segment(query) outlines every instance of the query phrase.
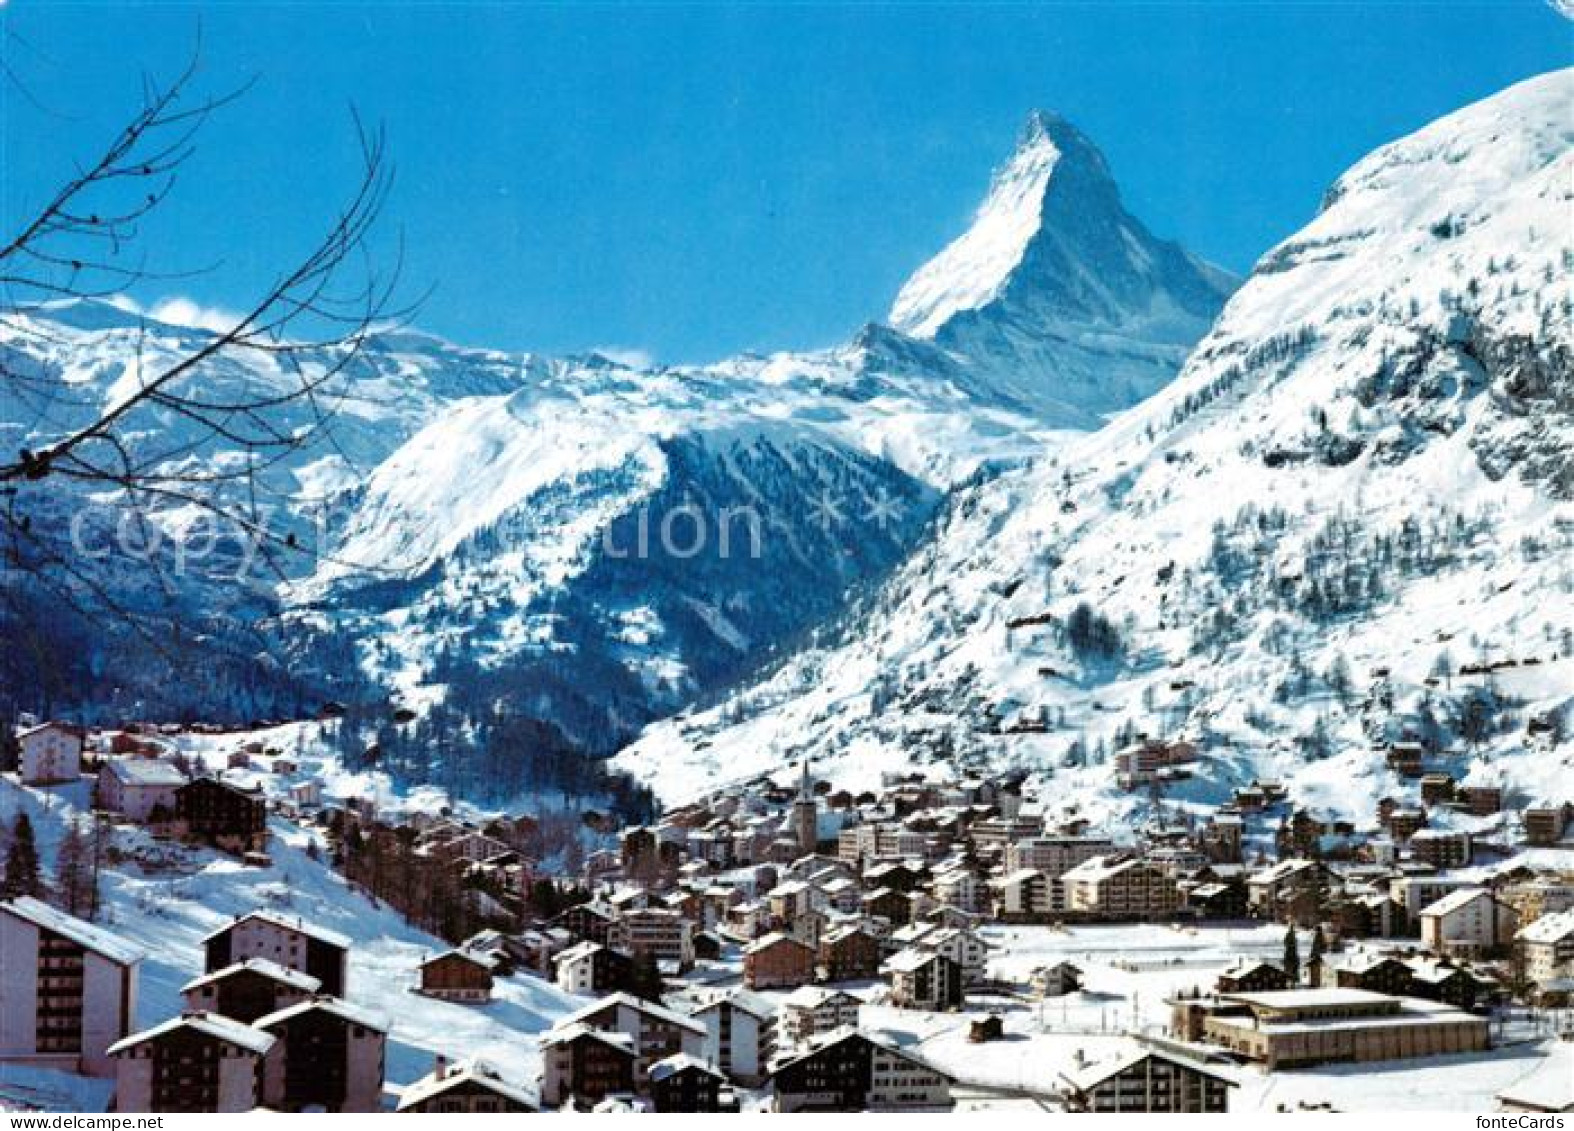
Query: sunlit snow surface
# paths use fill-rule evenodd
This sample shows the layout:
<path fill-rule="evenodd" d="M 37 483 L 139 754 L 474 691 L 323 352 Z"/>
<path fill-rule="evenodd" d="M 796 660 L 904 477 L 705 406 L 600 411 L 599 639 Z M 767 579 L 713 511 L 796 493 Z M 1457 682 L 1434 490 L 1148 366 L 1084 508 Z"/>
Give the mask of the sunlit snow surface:
<path fill-rule="evenodd" d="M 1525 740 L 1525 718 L 1570 710 L 1574 673 L 1564 636 L 1574 585 L 1570 570 L 1571 323 L 1567 308 L 1573 71 L 1527 81 L 1373 153 L 1340 179 L 1314 222 L 1265 256 L 1170 388 L 1039 464 L 960 495 L 929 544 L 845 625 L 845 644 L 808 651 L 720 707 L 655 724 L 617 760 L 674 800 L 809 757 L 838 785 L 869 784 L 885 771 L 920 769 L 946 744 L 957 761 L 1036 768 L 1055 809 L 1125 822 L 1147 802 L 1114 792 L 1108 765 L 1067 766 L 1073 741 L 1113 743 L 1118 727 L 1215 739 L 1197 778 L 1169 794 L 1179 805 L 1215 805 L 1252 777 L 1288 780 L 1294 800 L 1370 821 L 1376 799 L 1404 788 L 1373 750 L 1429 710 L 1443 720 L 1473 686 L 1516 698 L 1517 727 L 1470 744 L 1451 741 L 1450 767 L 1466 783 L 1508 785 L 1510 805 L 1536 802 L 1572 780 L 1574 743 L 1550 748 Z M 1462 523 L 1469 532 L 1429 569 L 1383 577 L 1385 592 L 1350 613 L 1316 620 L 1305 613 L 1300 575 L 1334 554 L 1349 529 L 1348 568 L 1363 572 L 1373 540 Z M 1062 618 L 1085 601 L 1119 625 L 1131 647 L 1120 667 L 1078 659 L 1047 629 L 1006 624 L 1046 613 Z M 1510 659 L 1540 664 L 1426 683 L 1436 668 Z M 1310 763 L 1296 744 L 1325 715 L 1334 757 Z M 1298 660 L 1313 675 L 1306 693 L 1280 701 L 1274 693 Z M 1348 703 L 1319 680 L 1342 657 L 1353 677 Z M 1496 364 L 1490 388 L 1470 349 L 1522 349 Z M 1046 733 L 1010 733 L 1012 720 L 1049 711 L 1057 723 Z M 1393 708 L 1363 713 L 1385 667 Z M 1216 523 L 1241 574 L 1224 575 L 1214 555 Z M 1319 453 L 1347 439 L 1356 454 L 1342 462 Z M 1261 529 L 1255 515 L 1282 512 L 1282 527 Z M 1228 631 L 1212 627 L 1221 608 L 1232 617 Z M 1545 392 L 1526 381 L 1544 372 Z"/>

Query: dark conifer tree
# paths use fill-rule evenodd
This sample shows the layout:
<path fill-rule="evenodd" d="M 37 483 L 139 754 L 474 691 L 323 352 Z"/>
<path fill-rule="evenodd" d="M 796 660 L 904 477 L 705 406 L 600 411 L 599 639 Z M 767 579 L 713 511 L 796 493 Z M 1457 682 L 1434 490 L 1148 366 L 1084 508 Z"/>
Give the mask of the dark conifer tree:
<path fill-rule="evenodd" d="M 0 880 L 0 898 L 11 899 L 27 896 L 42 898 L 43 892 L 39 858 L 33 826 L 27 813 L 18 814 L 12 830 L 11 841 Z"/>

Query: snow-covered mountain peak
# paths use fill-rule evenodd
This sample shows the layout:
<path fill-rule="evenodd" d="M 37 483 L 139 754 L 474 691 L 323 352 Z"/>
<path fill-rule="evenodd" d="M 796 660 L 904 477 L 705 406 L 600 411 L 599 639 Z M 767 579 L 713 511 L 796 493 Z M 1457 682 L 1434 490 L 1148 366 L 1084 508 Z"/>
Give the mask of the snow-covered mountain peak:
<path fill-rule="evenodd" d="M 1055 176 L 1060 181 L 1077 178 L 1080 191 L 1118 202 L 1118 192 L 1113 175 L 1102 153 L 1094 143 L 1068 119 L 1058 113 L 1039 109 L 1031 112 L 1019 133 L 1012 164 L 1029 155 L 1040 154 L 1047 149 L 1055 151 Z"/>
<path fill-rule="evenodd" d="M 889 315 L 891 325 L 913 336 L 931 339 L 955 314 L 979 308 L 997 297 L 1022 259 L 1041 225 L 1044 196 L 1062 152 L 1054 137 L 1071 129 L 1068 124 L 1041 112 L 1034 112 L 1024 127 L 1015 153 L 994 175 L 990 189 L 967 231 L 917 271 L 900 290 Z"/>
<path fill-rule="evenodd" d="M 998 171 L 969 228 L 910 278 L 898 295 L 887 319 L 899 332 L 935 343 L 967 367 L 976 386 L 998 401 L 1077 428 L 1096 428 L 1109 414 L 1134 404 L 1167 383 L 1192 343 L 1204 332 L 1236 280 L 1153 235 L 1125 210 L 1107 162 L 1094 143 L 1062 116 L 1035 110 L 1022 130 L 1014 153 Z"/>
<path fill-rule="evenodd" d="M 419 697 L 467 696 L 479 682 L 531 685 L 531 709 L 593 748 L 624 740 L 633 726 L 733 680 L 874 582 L 918 544 L 944 492 L 1039 456 L 1171 379 L 1224 293 L 1196 280 L 1194 263 L 1128 218 L 1098 149 L 1061 117 L 1033 114 L 969 233 L 926 269 L 940 290 L 922 317 L 935 333 L 875 323 L 827 350 L 742 355 L 708 365 L 660 365 L 613 348 L 563 358 L 466 348 L 406 328 L 383 333 L 341 372 L 341 407 L 326 442 L 272 468 L 267 488 L 321 555 L 265 591 L 290 624 L 333 632 L 356 647 L 318 649 L 336 664 Z M 0 333 L 0 347 L 71 387 L 79 417 L 134 386 L 150 347 L 165 364 L 205 330 L 168 325 L 137 310 L 85 305 L 39 312 L 37 336 Z M 190 375 L 191 389 L 236 399 L 279 378 L 267 358 L 234 353 Z M 703 568 L 678 555 L 622 555 L 699 509 L 715 537 Z M 0 441 L 18 448 L 81 424 L 55 408 L 40 416 L 0 405 Z M 759 517 L 762 560 L 721 550 L 741 511 Z M 173 434 L 182 422 L 151 411 L 144 441 Z M 220 463 L 238 455 L 210 436 L 197 458 Z M 1198 318 L 1187 288 L 1205 293 Z"/>
<path fill-rule="evenodd" d="M 1374 800 L 1404 788 L 1381 758 L 1386 742 L 1419 738 L 1459 781 L 1500 785 L 1518 806 L 1552 794 L 1574 760 L 1574 745 L 1526 742 L 1531 720 L 1569 713 L 1574 635 L 1563 612 L 1574 584 L 1574 327 L 1568 294 L 1574 70 L 1527 81 L 1374 152 L 1343 176 L 1318 217 L 1262 259 L 1169 387 L 1034 466 L 958 492 L 937 524 L 937 535 L 815 647 L 712 709 L 656 723 L 617 760 L 673 797 L 813 755 L 822 774 L 855 783 L 925 762 L 1032 769 L 1065 815 L 1130 820 L 1154 813 L 1143 797 L 1120 791 L 1107 756 L 1139 733 L 1194 738 L 1208 763 L 1165 802 L 1205 809 L 1254 777 L 1286 783 L 1294 802 L 1368 822 Z"/>

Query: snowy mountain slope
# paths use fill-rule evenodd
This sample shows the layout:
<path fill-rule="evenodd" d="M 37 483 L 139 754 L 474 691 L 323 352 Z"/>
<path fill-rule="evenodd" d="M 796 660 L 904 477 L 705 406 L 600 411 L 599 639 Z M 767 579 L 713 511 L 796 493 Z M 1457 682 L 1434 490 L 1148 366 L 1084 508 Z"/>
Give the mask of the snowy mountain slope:
<path fill-rule="evenodd" d="M 1422 737 L 1462 780 L 1506 784 L 1512 805 L 1564 787 L 1574 767 L 1574 509 L 1567 456 L 1574 437 L 1574 371 L 1569 292 L 1574 71 L 1525 82 L 1373 153 L 1340 178 L 1313 223 L 1264 257 L 1169 389 L 1047 460 L 958 495 L 941 521 L 939 534 L 846 621 L 840 643 L 808 652 L 719 707 L 657 724 L 616 760 L 671 799 L 813 755 L 840 782 L 932 760 L 1035 768 L 1062 809 L 1135 819 L 1148 799 L 1115 792 L 1105 757 L 1133 733 L 1190 734 L 1208 753 L 1199 774 L 1170 791 L 1176 804 L 1212 805 L 1252 776 L 1286 778 L 1297 800 L 1369 820 L 1375 798 L 1404 789 L 1373 747 L 1406 733 Z"/>
<path fill-rule="evenodd" d="M 356 639 L 361 668 L 423 702 L 508 665 L 545 684 L 536 706 L 591 746 L 626 739 L 630 727 L 716 689 L 789 646 L 917 545 L 942 492 L 1038 456 L 1168 380 L 1228 286 L 1125 214 L 1099 153 L 1067 123 L 1038 114 L 982 210 L 976 231 L 914 277 L 897 308 L 926 293 L 932 316 L 917 335 L 872 323 L 845 344 L 819 351 L 733 358 L 713 365 L 633 368 L 597 356 L 551 359 L 463 349 L 411 333 L 391 335 L 337 383 L 332 428 L 267 473 L 268 495 L 308 553 L 285 581 L 251 576 L 242 621 L 268 620 L 280 605 L 286 626 Z M 0 335 L 0 347 L 81 403 L 0 405 L 0 443 L 34 444 L 130 391 L 143 373 L 204 332 L 149 321 L 105 303 L 44 307 Z M 194 444 L 179 417 L 151 408 L 137 430 L 145 454 L 201 472 L 242 465 L 246 453 L 215 438 Z M 194 390 L 229 397 L 287 382 L 266 357 L 238 355 L 193 375 Z M 718 553 L 720 534 L 739 531 L 760 542 L 758 554 Z M 1019 230 L 1006 256 L 985 255 L 1004 214 Z M 193 603 L 234 610 L 220 578 Z M 39 501 L 51 530 L 66 525 L 63 497 Z M 629 554 L 624 535 L 644 529 L 656 550 Z M 304 405 L 282 423 L 293 432 L 315 423 Z M 191 515 L 172 507 L 154 518 L 174 529 Z M 151 603 L 132 570 L 114 581 Z M 282 667 L 314 665 L 299 649 Z M 949 298 L 957 278 L 973 298 Z M 971 260 L 990 258 L 986 280 Z"/>
<path fill-rule="evenodd" d="M 473 520 L 467 508 L 434 511 L 448 541 L 411 582 L 391 590 L 374 581 L 357 590 L 352 577 L 329 588 L 338 621 L 379 656 L 379 675 L 419 699 L 424 684 L 460 682 L 475 687 L 500 678 L 582 742 L 598 747 L 626 736 L 629 728 L 745 671 L 762 649 L 783 642 L 836 610 L 846 590 L 889 570 L 915 541 L 939 499 L 934 490 L 877 459 L 790 424 L 739 424 L 658 439 L 585 425 L 578 470 L 539 478 L 533 461 L 515 481 L 490 462 L 470 467 L 496 484 Z M 362 542 L 409 526 L 375 519 L 388 503 L 375 476 L 367 504 L 348 533 L 346 554 L 362 552 Z M 573 425 L 564 422 L 545 443 L 555 459 L 572 452 Z M 519 438 L 494 450 L 505 463 L 532 445 Z M 867 513 L 876 515 L 863 530 L 852 529 Z"/>
<path fill-rule="evenodd" d="M 324 496 L 351 483 L 380 462 L 443 407 L 465 397 L 502 395 L 518 387 L 528 374 L 532 359 L 458 347 L 424 335 L 399 331 L 370 341 L 342 378 L 331 381 L 315 404 L 300 401 L 282 404 L 271 420 L 284 434 L 306 429 L 326 415 L 331 425 L 331 441 L 284 457 L 272 481 L 280 492 L 304 498 Z M 9 368 L 52 380 L 47 387 L 8 382 L 0 409 L 0 442 L 20 444 L 80 427 L 135 392 L 144 376 L 155 374 L 214 335 L 207 329 L 162 323 L 139 311 L 96 300 L 51 302 L 8 317 L 0 331 L 0 354 Z M 301 377 L 283 371 L 271 354 L 245 350 L 215 357 L 185 387 L 217 403 L 281 394 L 299 387 Z M 137 457 L 222 466 L 239 458 L 234 445 L 214 436 L 193 450 L 197 430 L 175 410 L 151 404 L 139 411 L 128 432 Z M 302 362 L 308 379 L 335 363 L 337 356 L 326 350 Z"/>
<path fill-rule="evenodd" d="M 1207 328 L 1236 281 L 1172 244 L 1157 240 L 1125 210 L 1103 155 L 1070 122 L 1039 111 L 1030 117 L 1012 157 L 998 172 L 970 228 L 910 278 L 898 295 L 888 317 L 892 327 L 931 341 L 965 361 L 978 383 L 1000 397 L 1094 427 L 1099 418 L 1142 400 L 1168 381 L 1187 350 Z"/>
<path fill-rule="evenodd" d="M 249 867 L 220 853 L 159 842 L 130 827 L 117 830 L 115 865 L 103 871 L 101 926 L 132 940 L 147 954 L 140 967 L 135 1026 L 146 1029 L 182 1012 L 181 987 L 204 971 L 203 938 L 236 916 L 262 907 L 343 934 L 352 942 L 346 999 L 377 1017 L 389 1027 L 386 1076 L 390 1086 L 408 1085 L 431 1070 L 435 1055 L 484 1057 L 517 1083 L 532 1090 L 539 1073 L 539 1035 L 588 1002 L 528 973 L 497 979 L 493 1001 L 481 1007 L 445 1002 L 413 992 L 420 962 L 448 945 L 408 925 L 396 911 L 356 890 L 310 850 L 318 834 L 278 818 L 270 826 L 270 866 Z M 69 821 L 90 820 L 90 783 L 44 791 L 25 789 L 9 779 L 0 781 L 0 815 L 9 827 L 18 811 L 26 811 L 34 825 L 47 869 Z"/>

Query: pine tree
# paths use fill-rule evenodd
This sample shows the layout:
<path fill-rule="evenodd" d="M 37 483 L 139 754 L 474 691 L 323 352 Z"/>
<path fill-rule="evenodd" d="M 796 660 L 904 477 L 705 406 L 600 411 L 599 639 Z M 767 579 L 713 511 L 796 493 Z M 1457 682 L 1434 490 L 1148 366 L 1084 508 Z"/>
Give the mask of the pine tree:
<path fill-rule="evenodd" d="M 88 841 L 88 855 L 89 879 L 87 891 L 86 919 L 97 920 L 101 898 L 101 877 L 112 845 L 113 825 L 105 813 L 95 813 L 93 820 L 93 825 Z M 155 813 L 161 807 L 155 806 Z"/>
<path fill-rule="evenodd" d="M 1287 930 L 1284 940 L 1283 965 L 1285 973 L 1291 985 L 1298 985 L 1300 981 L 1300 964 L 1297 935 L 1293 924 Z"/>
<path fill-rule="evenodd" d="M 11 843 L 0 879 L 0 899 L 11 899 L 27 896 L 38 898 L 44 893 L 40 872 L 40 864 L 34 831 L 29 816 L 24 812 L 18 815 L 12 831 Z"/>
<path fill-rule="evenodd" d="M 68 913 L 78 917 L 91 918 L 93 913 L 95 880 L 93 861 L 93 848 L 90 837 L 74 821 L 67 828 L 57 852 L 55 873 L 56 887 L 60 904 Z"/>
<path fill-rule="evenodd" d="M 1315 972 L 1320 972 L 1326 950 L 1326 940 L 1320 924 L 1313 928 L 1307 965 L 1309 978 Z"/>
<path fill-rule="evenodd" d="M 1336 655 L 1325 677 L 1327 683 L 1341 704 L 1348 707 L 1354 688 L 1354 682 L 1350 667 L 1343 653 Z"/>

